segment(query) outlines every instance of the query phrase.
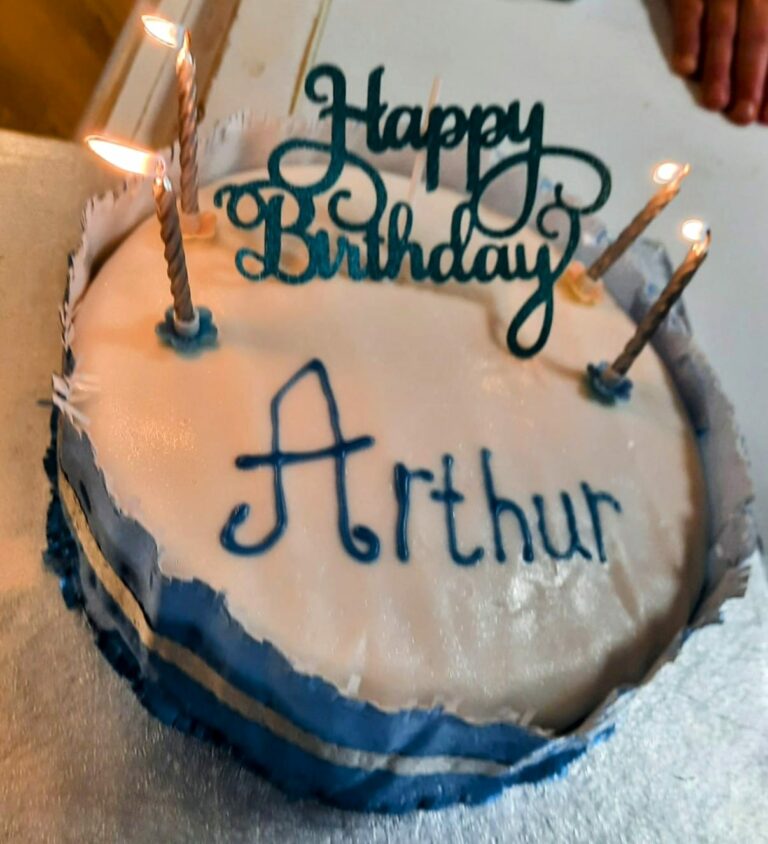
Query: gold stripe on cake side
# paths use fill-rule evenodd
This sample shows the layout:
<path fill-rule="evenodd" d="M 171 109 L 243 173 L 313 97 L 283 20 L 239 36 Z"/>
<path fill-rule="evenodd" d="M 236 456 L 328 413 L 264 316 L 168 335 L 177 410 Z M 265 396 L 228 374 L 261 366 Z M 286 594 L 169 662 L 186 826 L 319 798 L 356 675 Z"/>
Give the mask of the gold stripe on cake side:
<path fill-rule="evenodd" d="M 450 756 L 413 757 L 359 750 L 325 741 L 299 727 L 272 709 L 232 685 L 204 660 L 184 646 L 155 632 L 150 625 L 138 601 L 108 563 L 91 532 L 78 498 L 61 469 L 58 476 L 61 500 L 80 547 L 101 585 L 136 631 L 144 647 L 181 671 L 239 715 L 267 729 L 277 737 L 290 743 L 307 753 L 331 764 L 370 771 L 387 770 L 395 774 L 409 776 L 426 776 L 440 774 L 456 774 L 490 776 L 510 775 L 515 768 L 489 760 Z M 524 767 L 537 761 L 540 751 L 518 764 Z"/>

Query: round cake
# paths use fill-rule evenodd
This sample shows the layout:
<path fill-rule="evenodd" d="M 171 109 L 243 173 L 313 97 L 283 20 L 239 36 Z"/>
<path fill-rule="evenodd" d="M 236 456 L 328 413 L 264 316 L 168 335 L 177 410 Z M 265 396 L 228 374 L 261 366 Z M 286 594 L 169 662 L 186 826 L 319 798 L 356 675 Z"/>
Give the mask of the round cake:
<path fill-rule="evenodd" d="M 632 402 L 606 408 L 584 389 L 584 367 L 621 349 L 635 326 L 609 295 L 589 306 L 556 289 L 553 331 L 543 352 L 527 361 L 511 357 L 504 339 L 509 320 L 531 292 L 526 283 L 458 284 L 353 281 L 343 275 L 302 285 L 247 280 L 235 265 L 238 249 L 263 250 L 262 232 L 237 230 L 212 200 L 220 184 L 248 183 L 262 174 L 247 171 L 201 191 L 201 206 L 218 214 L 217 237 L 185 244 L 194 303 L 210 308 L 218 328 L 218 345 L 192 356 L 160 344 L 154 328 L 168 304 L 168 286 L 156 219 L 146 220 L 121 243 L 92 279 L 71 321 L 70 382 L 88 385 L 75 418 L 61 417 L 59 432 L 60 495 L 79 548 L 79 577 L 87 612 L 150 709 L 178 725 L 224 740 L 291 793 L 318 795 L 339 805 L 394 810 L 484 799 L 508 783 L 530 781 L 560 769 L 586 745 L 568 733 L 618 689 L 638 682 L 689 619 L 702 585 L 707 535 L 706 497 L 695 437 L 667 372 L 651 347 L 636 360 Z M 448 232 L 458 195 L 442 189 L 415 197 L 413 237 L 428 249 Z M 373 198 L 367 183 L 351 168 L 339 183 L 351 191 L 345 214 L 367 220 Z M 391 174 L 384 177 L 390 198 L 404 198 L 409 181 Z M 300 267 L 308 258 L 298 241 L 284 260 Z M 290 171 L 296 182 L 318 177 L 309 164 Z M 540 240 L 528 231 L 519 240 L 535 256 Z M 322 208 L 316 225 L 334 230 Z"/>

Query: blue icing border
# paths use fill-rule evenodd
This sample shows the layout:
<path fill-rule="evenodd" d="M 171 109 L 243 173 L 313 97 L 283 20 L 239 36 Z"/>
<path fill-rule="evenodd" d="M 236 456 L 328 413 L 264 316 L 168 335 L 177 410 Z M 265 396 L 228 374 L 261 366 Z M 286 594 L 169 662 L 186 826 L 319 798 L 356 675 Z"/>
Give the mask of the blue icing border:
<path fill-rule="evenodd" d="M 164 319 L 155 326 L 155 331 L 161 343 L 172 348 L 180 354 L 190 357 L 197 356 L 206 348 L 215 348 L 218 341 L 218 329 L 214 322 L 210 309 L 200 306 L 197 310 L 199 322 L 198 330 L 194 335 L 188 336 L 177 331 L 175 324 L 173 307 L 168 307 L 165 312 Z"/>
<path fill-rule="evenodd" d="M 519 782 L 532 782 L 558 774 L 597 738 L 579 735 L 555 741 L 513 724 L 473 725 L 438 708 L 385 712 L 369 704 L 347 698 L 322 679 L 297 672 L 272 644 L 253 640 L 229 614 L 220 595 L 203 583 L 174 581 L 158 573 L 154 542 L 139 525 L 118 513 L 110 502 L 101 473 L 96 469 L 89 441 L 54 411 L 52 418 L 52 444 L 44 462 L 53 488 L 49 511 L 47 560 L 59 573 L 69 605 L 82 605 L 97 632 L 97 642 L 115 669 L 128 678 L 143 705 L 161 720 L 193 735 L 233 746 L 246 762 L 294 796 L 317 796 L 345 808 L 400 812 L 422 807 L 436 808 L 457 802 L 478 803 L 495 796 L 506 786 Z M 61 465 L 85 512 L 97 513 L 92 532 L 110 566 L 138 599 L 154 631 L 194 652 L 236 688 L 324 742 L 366 752 L 391 755 L 394 768 L 397 756 L 418 761 L 447 756 L 504 766 L 504 772 L 405 774 L 332 763 L 305 751 L 236 712 L 187 675 L 144 647 L 133 627 L 99 583 L 91 567 L 72 538 L 58 495 L 55 454 L 57 431 L 61 438 Z M 130 567 L 119 552 L 126 543 L 136 551 L 135 569 Z"/>

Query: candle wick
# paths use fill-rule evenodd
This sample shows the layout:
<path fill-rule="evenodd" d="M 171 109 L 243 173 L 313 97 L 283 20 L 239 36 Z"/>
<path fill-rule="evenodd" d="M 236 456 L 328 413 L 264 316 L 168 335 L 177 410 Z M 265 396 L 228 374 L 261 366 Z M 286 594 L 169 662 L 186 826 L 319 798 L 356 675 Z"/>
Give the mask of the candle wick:
<path fill-rule="evenodd" d="M 711 230 L 705 229 L 704 236 L 693 245 L 692 249 L 697 257 L 707 252 L 711 243 Z"/>
<path fill-rule="evenodd" d="M 185 63 L 192 63 L 191 40 L 189 32 L 186 28 L 177 54 L 177 66 L 180 66 Z"/>

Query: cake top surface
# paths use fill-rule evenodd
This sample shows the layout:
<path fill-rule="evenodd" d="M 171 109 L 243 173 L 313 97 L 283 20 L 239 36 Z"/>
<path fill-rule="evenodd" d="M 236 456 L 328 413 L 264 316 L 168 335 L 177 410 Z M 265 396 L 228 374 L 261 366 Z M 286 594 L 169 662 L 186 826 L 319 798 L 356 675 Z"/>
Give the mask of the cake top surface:
<path fill-rule="evenodd" d="M 83 407 L 94 452 L 116 506 L 154 536 L 164 576 L 203 581 L 224 596 L 229 611 L 251 637 L 271 641 L 299 671 L 322 676 L 347 694 L 389 709 L 437 704 L 475 721 L 528 718 L 545 727 L 566 727 L 590 711 L 616 686 L 638 679 L 687 619 L 700 586 L 705 534 L 704 491 L 694 437 L 661 362 L 648 348 L 634 366 L 635 396 L 629 405 L 608 409 L 589 398 L 580 385 L 585 364 L 621 349 L 634 327 L 610 298 L 588 308 L 556 291 L 556 319 L 546 348 L 529 361 L 510 357 L 504 337 L 509 319 L 529 294 L 524 282 L 481 285 L 354 282 L 342 277 L 295 287 L 272 281 L 249 283 L 234 267 L 234 256 L 245 240 L 260 250 L 260 233 L 237 231 L 219 211 L 217 238 L 187 244 L 187 260 L 195 301 L 214 311 L 220 346 L 196 358 L 183 357 L 158 344 L 154 326 L 168 303 L 167 281 L 154 218 L 139 226 L 106 262 L 78 307 L 73 346 L 77 371 L 98 378 L 99 390 Z M 449 227 L 457 195 L 443 189 L 416 197 L 414 226 L 421 244 L 436 243 Z M 371 197 L 357 173 L 343 175 L 363 219 Z M 390 196 L 405 195 L 406 180 L 387 175 Z M 534 256 L 540 240 L 526 232 L 520 242 Z M 211 208 L 214 185 L 201 193 L 202 207 Z M 307 166 L 294 172 L 311 180 L 317 172 Z M 306 260 L 299 243 L 289 261 Z"/>

